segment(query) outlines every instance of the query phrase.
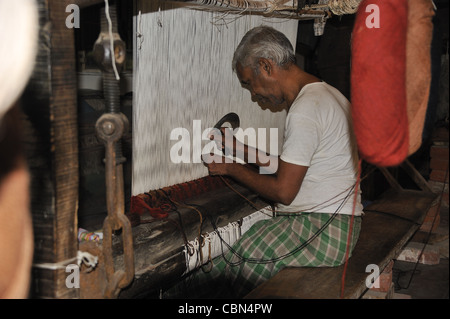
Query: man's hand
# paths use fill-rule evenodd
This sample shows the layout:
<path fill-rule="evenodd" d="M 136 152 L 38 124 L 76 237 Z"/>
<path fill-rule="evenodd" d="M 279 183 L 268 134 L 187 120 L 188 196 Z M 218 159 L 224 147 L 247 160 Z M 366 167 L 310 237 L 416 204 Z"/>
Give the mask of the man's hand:
<path fill-rule="evenodd" d="M 217 147 L 222 150 L 225 155 L 230 155 L 234 157 L 240 153 L 242 158 L 244 155 L 244 149 L 245 145 L 237 139 L 233 134 L 233 130 L 229 128 L 223 127 L 219 130 L 213 130 L 211 136 L 210 134 L 210 139 L 216 142 Z"/>
<path fill-rule="evenodd" d="M 235 162 L 231 162 L 231 160 L 220 155 L 214 154 L 203 154 L 202 156 L 202 160 L 207 168 L 210 175 L 228 175 L 230 172 L 230 166 L 236 164 Z"/>

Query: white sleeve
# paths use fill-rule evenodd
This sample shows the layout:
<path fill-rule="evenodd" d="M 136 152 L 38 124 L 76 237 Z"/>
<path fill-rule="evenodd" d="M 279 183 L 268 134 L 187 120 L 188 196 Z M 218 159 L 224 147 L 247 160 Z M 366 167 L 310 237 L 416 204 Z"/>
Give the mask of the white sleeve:
<path fill-rule="evenodd" d="M 286 119 L 285 134 L 285 138 L 280 159 L 286 162 L 303 166 L 310 166 L 312 158 L 316 151 L 319 145 L 321 136 L 321 131 L 317 122 L 305 115 L 297 113 L 289 114 Z"/>

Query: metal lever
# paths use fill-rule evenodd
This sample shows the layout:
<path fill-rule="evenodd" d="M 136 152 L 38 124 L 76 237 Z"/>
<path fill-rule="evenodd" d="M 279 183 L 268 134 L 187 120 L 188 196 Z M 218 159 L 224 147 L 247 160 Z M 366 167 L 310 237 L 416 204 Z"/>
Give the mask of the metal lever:
<path fill-rule="evenodd" d="M 122 137 L 123 133 L 128 127 L 128 119 L 121 113 L 105 113 L 100 117 L 96 123 L 96 129 L 98 137 L 104 141 L 106 153 L 105 159 L 106 169 L 105 173 L 106 177 L 107 205 L 108 215 L 105 219 L 103 226 L 104 239 L 103 240 L 103 251 L 105 263 L 105 268 L 108 282 L 104 294 L 106 298 L 116 298 L 122 288 L 126 287 L 134 279 L 134 262 L 133 239 L 131 229 L 131 225 L 128 219 L 124 214 L 125 209 L 124 202 L 124 191 L 123 172 L 122 165 L 116 163 L 115 143 Z M 122 234 L 124 257 L 125 269 L 116 271 L 115 272 L 112 248 L 112 232 L 122 228 Z"/>
<path fill-rule="evenodd" d="M 128 131 L 129 123 L 127 118 L 120 110 L 120 97 L 119 82 L 114 75 L 112 55 L 114 54 L 117 69 L 121 69 L 125 60 L 125 45 L 117 31 L 116 5 L 110 7 L 110 15 L 113 22 L 113 34 L 107 33 L 106 12 L 101 15 L 102 29 L 100 35 L 94 46 L 94 58 L 102 70 L 106 112 L 96 121 L 96 135 L 105 143 L 105 173 L 107 206 L 108 216 L 104 219 L 103 230 L 103 250 L 107 280 L 104 297 L 109 298 L 117 298 L 121 290 L 131 283 L 134 277 L 134 257 L 133 240 L 130 222 L 125 215 L 123 167 L 125 159 L 122 155 L 121 140 L 124 132 Z M 122 235 L 125 270 L 115 270 L 112 248 L 112 239 L 113 231 L 122 229 Z M 114 41 L 114 51 L 111 46 L 111 36 Z"/>

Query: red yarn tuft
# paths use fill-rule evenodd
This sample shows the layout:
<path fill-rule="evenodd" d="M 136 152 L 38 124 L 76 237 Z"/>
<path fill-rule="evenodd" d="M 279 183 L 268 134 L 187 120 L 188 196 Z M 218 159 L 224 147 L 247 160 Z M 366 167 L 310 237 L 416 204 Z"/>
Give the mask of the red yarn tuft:
<path fill-rule="evenodd" d="M 133 196 L 131 199 L 131 209 L 130 209 L 133 214 L 137 214 L 140 216 L 144 214 L 145 212 L 149 212 L 152 217 L 157 218 L 165 218 L 168 216 L 168 212 L 164 211 L 160 208 L 153 208 L 148 205 L 143 199 L 137 196 Z"/>
<path fill-rule="evenodd" d="M 131 196 L 130 211 L 127 215 L 133 226 L 139 225 L 140 221 L 140 216 L 147 212 L 155 219 L 167 218 L 172 209 L 173 202 L 183 202 L 188 199 L 198 196 L 212 190 L 225 187 L 225 184 L 219 176 L 207 176 L 196 180 L 174 185 L 157 190 L 149 191 L 148 193 Z"/>

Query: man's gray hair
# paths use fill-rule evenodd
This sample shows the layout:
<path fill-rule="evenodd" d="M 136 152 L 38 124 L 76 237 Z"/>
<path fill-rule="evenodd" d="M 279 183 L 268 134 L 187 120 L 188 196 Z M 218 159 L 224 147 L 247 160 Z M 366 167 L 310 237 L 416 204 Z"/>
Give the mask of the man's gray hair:
<path fill-rule="evenodd" d="M 235 51 L 232 63 L 232 67 L 233 71 L 236 71 L 237 63 L 241 64 L 243 68 L 251 66 L 254 70 L 258 70 L 257 66 L 259 58 L 263 58 L 270 59 L 275 62 L 278 66 L 283 67 L 295 62 L 295 55 L 292 44 L 290 42 L 284 34 L 273 28 L 268 26 L 260 26 L 252 29 L 246 33 Z"/>

